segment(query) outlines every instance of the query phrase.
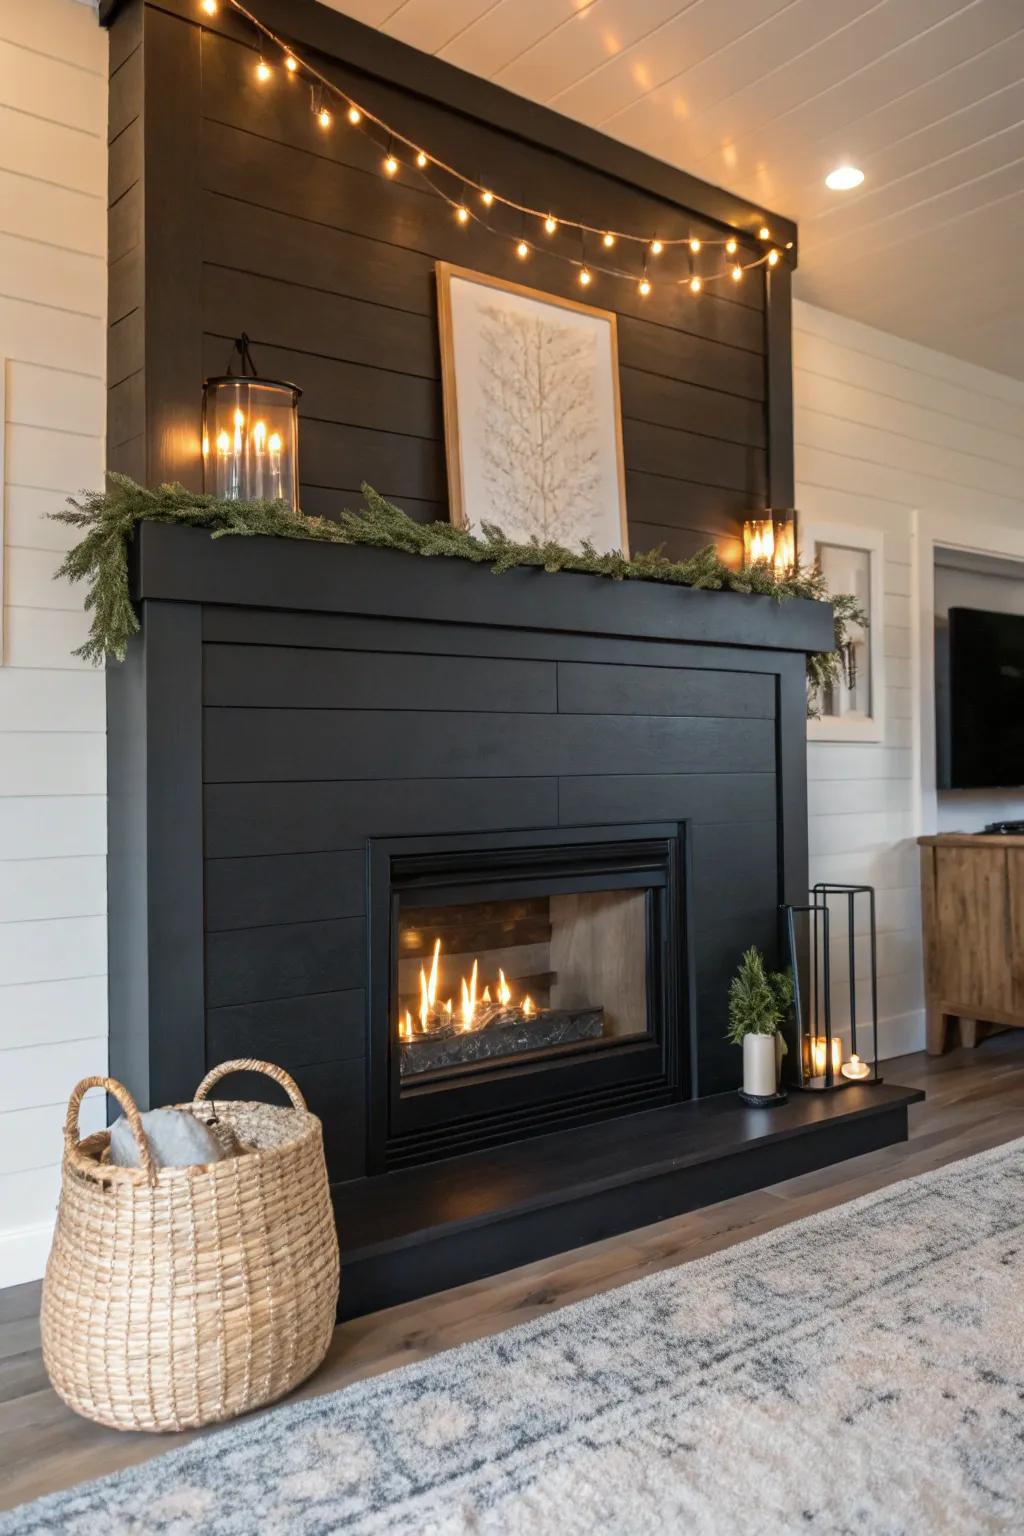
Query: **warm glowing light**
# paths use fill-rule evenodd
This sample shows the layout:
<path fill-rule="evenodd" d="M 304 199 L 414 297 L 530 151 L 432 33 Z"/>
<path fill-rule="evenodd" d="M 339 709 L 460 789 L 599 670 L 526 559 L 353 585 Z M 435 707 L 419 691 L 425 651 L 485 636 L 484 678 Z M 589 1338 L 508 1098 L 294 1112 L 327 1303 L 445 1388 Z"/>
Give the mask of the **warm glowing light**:
<path fill-rule="evenodd" d="M 778 263 L 780 259 L 780 254 L 778 250 L 773 248 L 769 253 L 767 258 L 769 267 L 775 267 Z"/>
<path fill-rule="evenodd" d="M 349 107 L 347 115 L 350 123 L 357 126 L 362 120 L 362 113 L 354 104 Z"/>
<path fill-rule="evenodd" d="M 865 179 L 863 171 L 853 165 L 842 165 L 834 169 L 825 176 L 825 184 L 830 190 L 841 191 L 852 190 L 861 185 Z"/>
<path fill-rule="evenodd" d="M 603 237 L 603 244 L 606 249 L 610 249 L 615 246 L 616 239 L 615 235 L 610 232 L 606 232 Z"/>
<path fill-rule="evenodd" d="M 423 169 L 428 165 L 428 158 L 422 151 L 418 151 L 416 158 L 416 164 L 418 168 Z"/>
<path fill-rule="evenodd" d="M 530 1018 L 535 1014 L 536 1010 L 535 1005 L 528 994 L 523 999 L 521 1006 L 521 1011 L 524 1018 Z"/>
<path fill-rule="evenodd" d="M 212 16 L 216 14 L 217 10 L 217 0 L 202 0 L 202 10 L 208 15 Z"/>
<path fill-rule="evenodd" d="M 764 240 L 770 239 L 770 230 L 766 225 L 762 225 L 758 231 L 758 235 L 759 239 Z"/>
<path fill-rule="evenodd" d="M 468 987 L 464 976 L 461 980 L 461 1004 L 460 1009 L 462 1031 L 470 1031 L 473 1027 L 477 1003 L 478 971 L 478 961 L 474 959 L 470 980 Z"/>
<path fill-rule="evenodd" d="M 651 285 L 649 280 L 645 277 L 641 279 L 641 280 L 638 286 L 638 290 L 641 296 L 645 297 L 649 295 L 651 291 Z"/>
<path fill-rule="evenodd" d="M 209 452 L 209 440 L 208 435 L 204 432 L 202 440 L 202 445 L 201 450 L 204 458 L 208 456 Z"/>
<path fill-rule="evenodd" d="M 580 285 L 585 287 L 589 286 L 592 280 L 592 275 L 588 268 L 584 267 L 580 270 L 579 277 L 579 281 Z"/>
<path fill-rule="evenodd" d="M 285 62 L 286 68 L 289 73 L 294 74 L 298 71 L 299 66 L 297 61 L 292 55 L 287 55 Z"/>
<path fill-rule="evenodd" d="M 459 223 L 464 225 L 468 222 L 470 215 L 468 208 L 463 205 L 459 205 L 456 210 L 456 217 Z"/>
<path fill-rule="evenodd" d="M 384 170 L 387 175 L 392 176 L 396 174 L 399 167 L 399 162 L 393 154 L 388 154 L 383 163 Z"/>
<path fill-rule="evenodd" d="M 218 434 L 216 441 L 218 452 L 226 454 L 230 451 L 230 438 L 227 430 L 221 430 Z"/>
<path fill-rule="evenodd" d="M 701 249 L 701 240 L 693 236 L 689 241 L 689 247 L 692 253 L 697 254 Z"/>
<path fill-rule="evenodd" d="M 734 256 L 738 249 L 738 242 L 735 237 L 730 237 L 727 241 L 725 247 L 726 253 Z"/>
<path fill-rule="evenodd" d="M 266 445 L 267 431 L 266 424 L 260 420 L 254 426 L 252 430 L 252 442 L 255 450 L 258 454 L 264 452 Z"/>
<path fill-rule="evenodd" d="M 649 248 L 652 255 L 657 256 L 661 254 L 664 248 L 661 240 L 656 238 L 651 243 Z"/>
<path fill-rule="evenodd" d="M 438 937 L 435 942 L 430 972 L 427 984 L 427 997 L 431 1007 L 435 1004 L 437 992 L 438 971 L 441 941 Z"/>
<path fill-rule="evenodd" d="M 739 282 L 743 276 L 743 268 L 738 263 L 731 268 L 731 275 L 734 282 Z"/>
<path fill-rule="evenodd" d="M 828 1042 L 825 1036 L 809 1036 L 811 1068 L 811 1076 L 821 1077 L 825 1076 L 828 1057 Z M 831 1064 L 834 1073 L 840 1071 L 842 1064 L 842 1043 L 840 1038 L 833 1036 L 831 1042 Z"/>
<path fill-rule="evenodd" d="M 271 453 L 280 453 L 282 448 L 282 438 L 280 433 L 276 432 L 270 434 L 268 442 L 268 448 Z"/>
<path fill-rule="evenodd" d="M 332 120 L 332 116 L 330 112 L 326 107 L 322 107 L 317 113 L 318 121 L 321 127 L 325 129 L 330 127 Z"/>
<path fill-rule="evenodd" d="M 272 72 L 270 67 L 262 57 L 258 63 L 256 70 L 257 79 L 261 82 L 267 82 L 271 77 Z"/>
<path fill-rule="evenodd" d="M 692 293 L 697 294 L 701 292 L 703 286 L 701 278 L 695 274 L 689 281 L 689 287 Z"/>
<path fill-rule="evenodd" d="M 404 1013 L 399 1019 L 399 1038 L 409 1040 L 413 1039 L 413 1023 L 410 1011 L 407 1008 Z"/>
<path fill-rule="evenodd" d="M 498 1002 L 506 1007 L 511 1001 L 512 994 L 505 977 L 503 970 L 499 968 L 498 979 Z"/>
<path fill-rule="evenodd" d="M 492 1000 L 489 986 L 485 986 L 481 999 L 482 1003 L 490 1003 Z"/>
<path fill-rule="evenodd" d="M 760 519 L 750 519 L 744 522 L 743 529 L 744 553 L 744 565 L 748 566 L 765 561 L 773 561 L 775 546 L 775 532 L 772 517 Z"/>
<path fill-rule="evenodd" d="M 554 234 L 557 229 L 557 221 L 549 214 L 544 221 L 544 228 L 546 233 L 550 235 Z"/>
<path fill-rule="evenodd" d="M 494 194 L 489 190 L 484 190 L 481 194 L 482 202 L 488 207 L 492 206 L 494 199 Z"/>
<path fill-rule="evenodd" d="M 420 997 L 419 1016 L 421 1028 L 425 1033 L 428 1029 L 430 1010 L 427 975 L 421 964 L 419 975 L 420 989 Z"/>
<path fill-rule="evenodd" d="M 529 247 L 524 240 L 520 240 L 516 246 L 516 254 L 519 259 L 526 259 L 529 253 Z"/>
<path fill-rule="evenodd" d="M 862 1061 L 857 1053 L 852 1053 L 849 1062 L 842 1065 L 841 1070 L 843 1076 L 851 1080 L 862 1080 L 871 1076 L 871 1068 L 867 1063 Z"/>
<path fill-rule="evenodd" d="M 237 409 L 234 413 L 233 422 L 236 428 L 240 428 L 244 426 L 245 422 L 245 416 L 241 409 Z"/>

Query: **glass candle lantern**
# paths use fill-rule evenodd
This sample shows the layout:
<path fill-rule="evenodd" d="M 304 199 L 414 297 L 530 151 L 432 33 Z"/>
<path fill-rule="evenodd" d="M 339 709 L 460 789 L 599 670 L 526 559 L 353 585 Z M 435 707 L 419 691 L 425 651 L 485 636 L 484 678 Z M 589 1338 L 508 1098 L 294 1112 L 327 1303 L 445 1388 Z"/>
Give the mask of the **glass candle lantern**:
<path fill-rule="evenodd" d="M 743 524 L 744 568 L 762 562 L 770 563 L 778 577 L 788 575 L 796 564 L 795 537 L 795 520 L 792 512 L 773 512 L 758 518 L 748 519 Z"/>
<path fill-rule="evenodd" d="M 233 500 L 283 500 L 294 510 L 298 505 L 298 401 L 302 391 L 293 384 L 261 378 L 225 375 L 208 379 L 204 384 L 202 437 L 205 492 Z"/>

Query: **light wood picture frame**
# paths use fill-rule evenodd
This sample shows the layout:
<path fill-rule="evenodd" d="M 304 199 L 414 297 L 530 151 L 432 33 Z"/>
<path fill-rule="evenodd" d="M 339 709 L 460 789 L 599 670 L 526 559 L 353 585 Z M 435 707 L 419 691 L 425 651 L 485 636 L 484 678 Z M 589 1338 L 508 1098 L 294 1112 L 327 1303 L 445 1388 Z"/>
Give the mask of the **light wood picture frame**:
<path fill-rule="evenodd" d="M 588 541 L 601 552 L 629 553 L 615 313 L 445 262 L 436 263 L 450 514 L 452 523 L 475 532 L 492 523 L 518 543 L 535 537 L 575 548 Z"/>
<path fill-rule="evenodd" d="M 868 627 L 850 626 L 857 668 L 857 682 L 852 690 L 842 682 L 820 699 L 821 714 L 808 720 L 808 740 L 827 742 L 881 742 L 886 739 L 884 537 L 880 529 L 827 521 L 806 522 L 799 520 L 799 551 L 801 563 L 809 567 L 820 564 L 831 591 L 852 591 L 868 614 Z"/>

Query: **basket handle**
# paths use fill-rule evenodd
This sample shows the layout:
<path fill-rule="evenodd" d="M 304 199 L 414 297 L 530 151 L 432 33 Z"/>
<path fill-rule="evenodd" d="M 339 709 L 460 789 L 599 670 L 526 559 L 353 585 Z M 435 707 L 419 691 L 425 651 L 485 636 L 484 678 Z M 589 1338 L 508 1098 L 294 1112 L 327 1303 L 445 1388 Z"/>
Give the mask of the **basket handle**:
<path fill-rule="evenodd" d="M 254 1059 L 237 1059 L 222 1063 L 209 1071 L 196 1090 L 194 1097 L 195 1101 L 204 1100 L 212 1088 L 226 1075 L 236 1072 L 255 1071 L 268 1076 L 283 1088 L 296 1110 L 307 1111 L 306 1101 L 294 1080 L 284 1069 L 273 1064 Z"/>
<path fill-rule="evenodd" d="M 116 1099 L 123 1111 L 138 1148 L 142 1167 L 150 1184 L 155 1184 L 157 1180 L 157 1169 L 141 1121 L 140 1113 L 129 1091 L 117 1080 L 104 1076 L 91 1076 L 81 1080 L 72 1092 L 68 1104 L 64 1128 L 65 1152 L 69 1157 L 75 1153 L 79 1144 L 79 1114 L 82 1101 L 86 1093 L 93 1088 L 102 1088 L 108 1094 Z"/>

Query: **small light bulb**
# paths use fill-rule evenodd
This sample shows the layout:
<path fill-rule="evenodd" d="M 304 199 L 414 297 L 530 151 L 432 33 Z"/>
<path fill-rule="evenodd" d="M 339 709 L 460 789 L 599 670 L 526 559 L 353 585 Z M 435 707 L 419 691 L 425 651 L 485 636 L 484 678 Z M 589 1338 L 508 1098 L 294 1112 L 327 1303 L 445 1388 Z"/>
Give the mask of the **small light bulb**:
<path fill-rule="evenodd" d="M 694 275 L 689 282 L 689 287 L 692 293 L 697 294 L 702 290 L 702 279 L 698 276 Z"/>
<path fill-rule="evenodd" d="M 649 280 L 645 277 L 639 282 L 638 289 L 641 296 L 645 297 L 649 295 L 651 291 L 651 285 Z"/>
<path fill-rule="evenodd" d="M 525 240 L 520 240 L 516 246 L 516 254 L 518 258 L 522 260 L 526 259 L 529 253 L 529 247 Z"/>
<path fill-rule="evenodd" d="M 212 16 L 216 14 L 217 10 L 217 0 L 202 0 L 202 10 L 208 15 Z"/>
<path fill-rule="evenodd" d="M 271 77 L 272 72 L 270 67 L 262 57 L 258 63 L 256 71 L 257 79 L 261 82 L 267 82 Z"/>
<path fill-rule="evenodd" d="M 761 240 L 766 240 L 770 239 L 770 230 L 766 225 L 762 225 L 759 229 L 758 236 Z"/>
<path fill-rule="evenodd" d="M 299 66 L 297 60 L 291 55 L 287 55 L 285 63 L 289 73 L 294 74 L 298 71 Z"/>
<path fill-rule="evenodd" d="M 579 278 L 579 282 L 581 286 L 586 287 L 591 283 L 592 275 L 588 268 L 584 267 L 580 269 Z"/>
<path fill-rule="evenodd" d="M 732 267 L 731 274 L 732 278 L 735 282 L 739 282 L 742 278 L 743 274 L 743 269 L 738 263 Z"/>
<path fill-rule="evenodd" d="M 615 246 L 616 236 L 610 232 L 606 232 L 603 237 L 603 244 L 605 248 L 610 249 Z"/>
<path fill-rule="evenodd" d="M 769 253 L 767 258 L 769 266 L 774 267 L 777 265 L 780 259 L 780 255 L 777 249 L 773 248 Z"/>
<path fill-rule="evenodd" d="M 544 228 L 546 233 L 550 235 L 554 233 L 557 229 L 557 222 L 549 213 L 544 222 Z"/>
<path fill-rule="evenodd" d="M 733 236 L 726 242 L 725 249 L 728 255 L 734 255 L 738 248 L 738 242 Z"/>
<path fill-rule="evenodd" d="M 456 211 L 456 217 L 459 223 L 463 225 L 467 223 L 470 217 L 469 210 L 463 205 L 459 205 Z"/>
<path fill-rule="evenodd" d="M 395 175 L 399 167 L 399 163 L 393 154 L 388 154 L 383 163 L 383 167 L 386 174 L 390 176 Z"/>
<path fill-rule="evenodd" d="M 416 158 L 416 164 L 418 168 L 423 169 L 427 166 L 428 162 L 427 156 L 421 151 L 418 151 Z"/>
<path fill-rule="evenodd" d="M 318 111 L 317 116 L 320 126 L 325 129 L 329 128 L 332 121 L 332 117 L 330 112 L 325 106 Z"/>
<path fill-rule="evenodd" d="M 701 249 L 701 240 L 693 236 L 689 241 L 689 247 L 692 253 L 697 254 Z"/>
<path fill-rule="evenodd" d="M 483 203 L 488 207 L 492 206 L 494 199 L 494 194 L 489 190 L 484 190 L 481 195 Z"/>
<path fill-rule="evenodd" d="M 353 125 L 359 124 L 362 119 L 362 114 L 355 105 L 351 105 L 348 110 L 348 120 Z"/>
<path fill-rule="evenodd" d="M 657 256 L 661 254 L 664 248 L 661 240 L 656 238 L 650 243 L 650 251 L 652 255 Z"/>

